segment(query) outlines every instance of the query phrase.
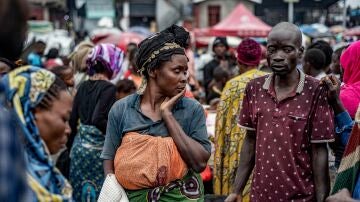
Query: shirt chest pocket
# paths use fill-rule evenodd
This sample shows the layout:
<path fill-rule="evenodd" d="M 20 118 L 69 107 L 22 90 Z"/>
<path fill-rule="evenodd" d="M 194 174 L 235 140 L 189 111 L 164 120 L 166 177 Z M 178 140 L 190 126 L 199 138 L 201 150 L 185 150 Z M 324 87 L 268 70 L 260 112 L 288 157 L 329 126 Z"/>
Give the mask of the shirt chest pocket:
<path fill-rule="evenodd" d="M 303 146 L 306 145 L 309 140 L 308 135 L 307 116 L 302 115 L 304 114 L 294 113 L 288 113 L 286 118 L 287 120 L 287 126 L 285 127 L 289 127 L 288 129 L 290 132 L 289 136 L 290 136 L 293 147 L 295 149 L 298 151 L 306 148 Z"/>
<path fill-rule="evenodd" d="M 306 132 L 307 118 L 304 114 L 294 113 L 290 112 L 286 114 L 287 124 L 287 125 L 292 133 L 302 133 Z"/>

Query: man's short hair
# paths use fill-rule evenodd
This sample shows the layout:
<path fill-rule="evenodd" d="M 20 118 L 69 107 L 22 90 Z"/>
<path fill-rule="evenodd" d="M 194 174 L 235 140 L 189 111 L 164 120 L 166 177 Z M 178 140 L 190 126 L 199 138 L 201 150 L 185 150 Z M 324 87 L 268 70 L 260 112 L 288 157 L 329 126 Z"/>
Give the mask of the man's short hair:
<path fill-rule="evenodd" d="M 296 39 L 296 45 L 300 48 L 302 45 L 302 34 L 299 28 L 299 27 L 294 24 L 287 22 L 281 22 L 277 24 L 276 24 L 272 29 L 270 33 L 274 31 L 290 31 L 295 35 Z"/>
<path fill-rule="evenodd" d="M 308 47 L 308 49 L 312 49 L 315 48 L 320 50 L 324 53 L 326 58 L 325 59 L 325 66 L 329 66 L 331 64 L 332 58 L 333 50 L 329 44 L 330 43 L 328 43 L 324 41 L 320 40 L 312 44 Z"/>
<path fill-rule="evenodd" d="M 311 49 L 308 49 L 305 54 L 304 61 L 309 63 L 312 67 L 318 70 L 323 70 L 326 66 L 325 67 L 325 62 L 326 58 L 324 53 L 320 50 L 315 48 Z"/>

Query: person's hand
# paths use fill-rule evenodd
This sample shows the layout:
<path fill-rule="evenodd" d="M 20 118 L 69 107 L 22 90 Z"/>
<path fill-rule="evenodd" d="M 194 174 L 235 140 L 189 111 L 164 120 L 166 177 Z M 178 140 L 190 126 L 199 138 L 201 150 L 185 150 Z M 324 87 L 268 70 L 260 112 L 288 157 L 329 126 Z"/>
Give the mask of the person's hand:
<path fill-rule="evenodd" d="M 160 110 L 162 118 L 165 114 L 170 113 L 172 109 L 176 102 L 183 96 L 184 96 L 185 92 L 186 89 L 182 90 L 181 92 L 174 96 L 170 98 L 169 97 L 165 98 L 165 99 L 161 105 L 160 106 Z"/>
<path fill-rule="evenodd" d="M 326 202 L 351 202 L 356 201 L 352 199 L 351 196 L 350 192 L 347 189 L 343 189 L 341 190 L 337 193 L 328 197 L 326 200 Z"/>
<path fill-rule="evenodd" d="M 225 200 L 225 202 L 242 202 L 242 198 L 241 194 L 231 193 Z"/>
<path fill-rule="evenodd" d="M 339 101 L 340 87 L 341 83 L 339 79 L 338 79 L 333 75 L 328 75 L 330 76 L 323 77 L 320 82 L 320 83 L 326 85 L 328 89 L 328 93 L 327 96 L 330 104 L 331 103 L 335 103 Z"/>

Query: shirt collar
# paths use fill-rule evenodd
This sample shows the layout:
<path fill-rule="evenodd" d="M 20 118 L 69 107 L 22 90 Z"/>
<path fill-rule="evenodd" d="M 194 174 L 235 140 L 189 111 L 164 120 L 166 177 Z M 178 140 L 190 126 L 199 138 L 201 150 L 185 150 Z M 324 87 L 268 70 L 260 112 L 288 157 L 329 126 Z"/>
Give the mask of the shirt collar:
<path fill-rule="evenodd" d="M 322 72 L 315 77 L 317 80 L 320 80 L 324 77 L 328 75 L 326 73 L 322 71 Z"/>
<path fill-rule="evenodd" d="M 141 111 L 140 108 L 140 96 L 141 98 L 140 94 L 136 93 L 135 92 L 134 98 L 133 98 L 131 106 L 136 109 L 140 111 Z M 183 101 L 184 98 L 180 98 L 180 100 L 178 100 L 174 107 L 174 110 L 182 109 L 185 108 Z"/>
<path fill-rule="evenodd" d="M 300 94 L 303 90 L 304 89 L 305 75 L 302 71 L 298 70 L 300 74 L 300 78 L 296 91 L 297 94 Z M 274 75 L 274 73 L 273 73 L 269 75 L 266 79 L 263 85 L 263 89 L 268 90 L 269 90 L 270 86 L 272 83 Z"/>

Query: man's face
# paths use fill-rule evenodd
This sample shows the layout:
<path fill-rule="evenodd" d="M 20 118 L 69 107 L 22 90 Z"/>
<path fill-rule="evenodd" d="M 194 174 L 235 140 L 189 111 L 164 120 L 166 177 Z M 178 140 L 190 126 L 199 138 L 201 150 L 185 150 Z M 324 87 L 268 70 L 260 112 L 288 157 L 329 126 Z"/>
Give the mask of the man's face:
<path fill-rule="evenodd" d="M 220 43 L 221 44 L 216 44 L 218 45 L 214 46 L 214 52 L 217 56 L 222 57 L 225 55 L 226 51 L 226 47 L 225 45 Z"/>
<path fill-rule="evenodd" d="M 295 33 L 289 30 L 274 30 L 269 34 L 267 48 L 267 59 L 269 66 L 275 74 L 281 76 L 285 76 L 289 74 L 295 70 L 298 62 L 301 58 L 303 53 L 303 49 L 300 44 L 301 43 Z"/>
<path fill-rule="evenodd" d="M 42 56 L 44 53 L 46 46 L 45 44 L 38 44 L 36 51 L 38 54 Z"/>

